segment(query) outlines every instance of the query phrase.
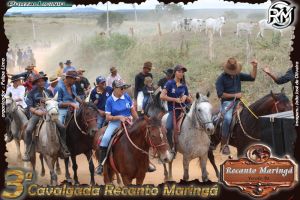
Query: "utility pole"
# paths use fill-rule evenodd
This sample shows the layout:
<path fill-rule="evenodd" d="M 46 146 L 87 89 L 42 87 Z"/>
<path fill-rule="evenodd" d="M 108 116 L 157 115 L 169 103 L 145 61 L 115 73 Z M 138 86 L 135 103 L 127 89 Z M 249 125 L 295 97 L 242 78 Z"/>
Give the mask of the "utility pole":
<path fill-rule="evenodd" d="M 137 25 L 137 16 L 136 7 L 136 3 L 133 3 L 133 5 L 135 16 L 135 22 Z"/>
<path fill-rule="evenodd" d="M 109 34 L 109 13 L 108 6 L 109 2 L 107 0 L 107 34 Z"/>
<path fill-rule="evenodd" d="M 32 24 L 33 36 L 33 37 L 34 42 L 36 40 L 36 36 L 35 25 L 32 20 Z"/>

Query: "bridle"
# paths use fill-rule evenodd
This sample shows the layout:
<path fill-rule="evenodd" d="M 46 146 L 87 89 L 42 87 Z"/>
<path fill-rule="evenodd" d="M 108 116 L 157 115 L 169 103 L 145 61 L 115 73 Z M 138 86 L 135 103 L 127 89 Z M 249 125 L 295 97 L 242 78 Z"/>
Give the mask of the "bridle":
<path fill-rule="evenodd" d="M 88 128 L 88 123 L 95 120 L 96 121 L 97 121 L 97 117 L 93 117 L 89 119 L 86 119 L 85 114 L 85 109 L 82 108 L 85 106 L 81 106 L 79 113 L 80 113 L 81 110 L 82 112 L 82 114 L 83 122 L 86 128 Z M 89 134 L 83 130 L 79 125 L 77 121 L 77 111 L 75 108 L 74 113 L 74 119 L 76 126 L 82 134 L 87 135 Z"/>
<path fill-rule="evenodd" d="M 281 102 L 277 100 L 275 101 L 274 102 L 274 106 L 276 110 L 276 114 L 277 113 L 279 112 L 278 107 L 277 105 Z"/>
<path fill-rule="evenodd" d="M 210 123 L 214 123 L 211 121 L 209 121 L 203 122 L 197 111 L 197 107 L 195 102 L 194 108 L 194 112 L 196 117 L 197 122 L 199 123 L 203 130 L 204 128 L 205 130 L 205 125 Z M 203 102 L 209 102 L 207 101 L 201 101 L 199 104 Z"/>
<path fill-rule="evenodd" d="M 163 135 L 161 127 L 159 126 L 160 137 L 161 139 L 161 143 L 157 145 L 155 145 L 151 139 L 150 134 L 150 128 L 152 127 L 156 127 L 158 126 L 148 125 L 146 127 L 146 131 L 145 138 L 149 146 L 152 147 L 156 152 L 158 148 L 168 145 L 168 143 L 164 142 L 163 137 Z M 138 150 L 142 153 L 149 155 L 149 153 L 144 150 L 136 145 L 131 139 L 130 137 L 127 129 L 125 123 L 122 123 L 122 125 L 125 131 L 125 133 L 129 141 L 132 145 L 132 146 Z M 145 116 L 143 117 L 147 118 L 149 117 Z"/>

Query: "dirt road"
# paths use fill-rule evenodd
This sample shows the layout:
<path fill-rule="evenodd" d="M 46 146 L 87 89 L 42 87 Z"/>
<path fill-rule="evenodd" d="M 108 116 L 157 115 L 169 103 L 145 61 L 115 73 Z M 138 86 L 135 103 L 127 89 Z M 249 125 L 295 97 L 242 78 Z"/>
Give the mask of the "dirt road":
<path fill-rule="evenodd" d="M 146 184 L 153 184 L 157 185 L 163 182 L 164 180 L 163 165 L 159 163 L 157 159 L 152 159 L 152 161 L 156 166 L 157 170 L 152 173 L 147 173 L 144 182 Z M 82 184 L 89 184 L 90 178 L 88 167 L 88 163 L 85 156 L 83 154 L 77 157 L 78 167 L 78 172 L 79 182 Z M 24 167 L 24 163 L 22 161 L 18 161 L 16 151 L 16 147 L 13 141 L 7 144 L 7 151 L 6 156 L 9 167 Z M 178 153 L 173 163 L 173 175 L 174 181 L 179 182 L 183 177 L 182 154 Z M 199 179 L 201 180 L 201 172 L 198 159 L 194 159 L 190 164 L 190 180 Z M 38 158 L 37 162 L 38 184 L 43 185 L 49 184 L 50 180 L 49 171 L 45 163 L 46 175 L 43 177 L 39 177 L 40 172 L 41 170 L 41 166 Z M 227 157 L 219 154 L 219 147 L 215 152 L 216 163 L 218 166 L 225 161 L 226 158 Z M 215 175 L 213 168 L 208 161 L 207 167 L 209 175 L 209 179 L 213 181 L 217 181 L 217 177 Z M 58 175 L 58 179 L 59 183 L 65 180 L 64 171 L 64 165 L 63 160 L 59 160 L 60 163 L 62 174 Z M 95 178 L 97 184 L 103 184 L 103 177 L 96 175 Z M 236 155 L 235 149 L 231 146 L 231 150 L 234 155 Z M 24 148 L 23 146 L 23 142 L 21 142 L 21 152 L 23 153 Z M 95 166 L 97 165 L 97 160 L 93 159 Z M 71 177 L 72 175 L 72 168 L 70 168 Z"/>

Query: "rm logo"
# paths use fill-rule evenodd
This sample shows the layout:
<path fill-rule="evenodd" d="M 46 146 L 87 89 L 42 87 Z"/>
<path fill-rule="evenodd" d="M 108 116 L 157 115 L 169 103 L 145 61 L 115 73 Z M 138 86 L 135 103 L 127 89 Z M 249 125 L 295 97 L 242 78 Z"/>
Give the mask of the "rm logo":
<path fill-rule="evenodd" d="M 274 3 L 270 6 L 270 7 L 268 11 L 268 22 L 270 25 L 271 23 L 273 27 L 279 29 L 283 29 L 287 27 L 293 23 L 294 19 L 294 12 L 295 6 L 293 6 L 291 7 L 289 2 L 283 1 L 279 1 Z"/>

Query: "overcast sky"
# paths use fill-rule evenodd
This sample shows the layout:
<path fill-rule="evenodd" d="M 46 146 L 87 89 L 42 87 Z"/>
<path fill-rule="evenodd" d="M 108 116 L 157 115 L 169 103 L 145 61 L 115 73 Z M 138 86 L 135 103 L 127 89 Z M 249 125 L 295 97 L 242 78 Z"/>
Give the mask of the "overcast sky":
<path fill-rule="evenodd" d="M 185 5 L 183 3 L 179 3 L 186 9 L 220 9 L 224 8 L 237 9 L 267 9 L 271 4 L 270 0 L 269 0 L 262 4 L 237 3 L 229 2 L 221 0 L 198 0 L 193 3 L 189 3 Z M 75 6 L 71 7 L 51 7 L 53 8 L 47 7 L 15 7 L 8 9 L 8 12 L 32 11 L 36 10 L 40 10 L 40 11 L 44 10 L 45 12 L 48 10 L 70 10 L 75 8 L 77 7 Z M 147 0 L 147 1 L 136 6 L 136 9 L 154 9 L 157 4 L 159 4 L 160 3 L 156 0 Z M 125 3 L 113 4 L 109 3 L 109 9 L 111 10 L 126 9 L 133 9 L 132 4 L 123 4 Z M 87 7 L 91 7 L 102 10 L 106 10 L 106 5 L 101 2 L 96 5 L 91 5 Z M 83 5 L 79 5 L 78 7 L 86 7 Z"/>

